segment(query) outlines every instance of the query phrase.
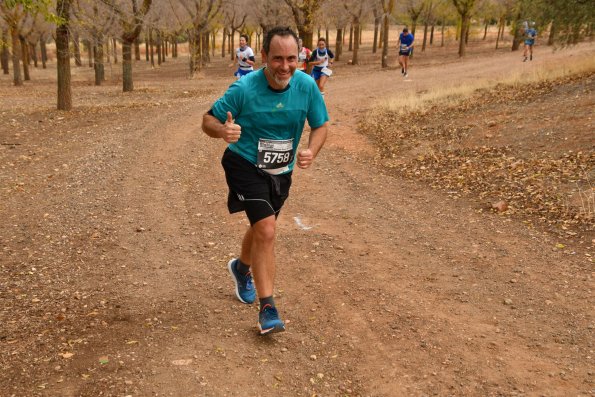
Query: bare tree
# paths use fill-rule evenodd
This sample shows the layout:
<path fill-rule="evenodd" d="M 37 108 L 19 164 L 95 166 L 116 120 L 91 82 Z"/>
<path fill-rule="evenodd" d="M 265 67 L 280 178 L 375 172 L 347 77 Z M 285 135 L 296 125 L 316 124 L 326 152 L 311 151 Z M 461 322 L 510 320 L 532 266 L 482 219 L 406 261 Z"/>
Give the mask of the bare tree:
<path fill-rule="evenodd" d="M 142 29 L 144 19 L 149 11 L 152 4 L 152 0 L 143 0 L 139 8 L 138 0 L 129 0 L 130 8 L 126 7 L 127 0 L 100 0 L 105 4 L 116 14 L 120 23 L 122 30 L 121 36 L 122 44 L 123 90 L 125 92 L 133 91 L 132 62 L 132 46 Z"/>
<path fill-rule="evenodd" d="M 105 35 L 113 29 L 116 18 L 116 14 L 112 12 L 106 7 L 102 3 L 91 0 L 76 0 L 73 4 L 72 10 L 77 24 L 85 36 L 89 38 L 88 42 L 90 58 L 94 59 L 91 66 L 94 68 L 95 80 L 95 85 L 101 85 L 105 79 L 104 52 Z"/>
<path fill-rule="evenodd" d="M 71 0 L 57 0 L 57 13 L 61 20 L 56 29 L 57 74 L 58 79 L 57 90 L 57 108 L 60 110 L 71 110 L 72 106 L 71 79 L 69 41 L 69 32 L 70 10 Z"/>
<path fill-rule="evenodd" d="M 388 67 L 388 50 L 390 18 L 394 10 L 395 0 L 381 0 L 381 2 L 383 13 L 383 25 L 382 29 L 383 35 L 382 39 L 383 43 L 382 54 L 382 68 Z"/>
<path fill-rule="evenodd" d="M 424 0 L 407 0 L 406 5 L 405 3 L 407 13 L 409 16 L 412 22 L 410 30 L 411 34 L 415 37 L 417 22 L 420 16 L 424 10 L 426 4 Z"/>
<path fill-rule="evenodd" d="M 3 74 L 9 74 L 9 61 L 10 55 L 7 42 L 9 36 L 7 27 L 1 27 L 0 46 L 0 58 L 1 66 L 3 70 Z"/>
<path fill-rule="evenodd" d="M 219 16 L 222 4 L 222 0 L 178 0 L 178 5 L 183 12 L 179 12 L 173 5 L 173 0 L 172 1 L 172 10 L 178 21 L 180 30 L 185 30 L 188 36 L 190 51 L 190 59 L 189 64 L 190 70 L 190 74 L 193 75 L 202 68 L 203 65 L 210 60 L 209 52 L 211 31 L 214 23 Z"/>
<path fill-rule="evenodd" d="M 461 30 L 459 44 L 459 52 L 458 50 L 459 57 L 463 57 L 465 55 L 466 39 L 467 33 L 470 26 L 471 16 L 475 6 L 477 0 L 452 0 L 453 4 L 456 8 L 461 20 Z"/>
<path fill-rule="evenodd" d="M 25 17 L 26 11 L 23 5 L 18 3 L 11 6 L 6 2 L 2 1 L 0 3 L 0 10 L 3 18 L 8 27 L 11 36 L 12 52 L 13 76 L 13 83 L 15 86 L 19 86 L 23 85 L 23 80 L 20 67 L 21 50 L 21 46 L 19 38 L 19 31 L 22 21 Z"/>
<path fill-rule="evenodd" d="M 355 65 L 359 64 L 358 53 L 361 40 L 361 35 L 362 23 L 364 20 L 372 10 L 373 4 L 356 0 L 350 0 L 343 3 L 345 9 L 351 17 L 354 34 L 353 41 L 353 47 L 352 64 Z"/>
<path fill-rule="evenodd" d="M 303 39 L 303 44 L 308 48 L 313 48 L 313 34 L 315 17 L 319 9 L 325 0 L 284 0 L 291 10 L 299 36 Z"/>

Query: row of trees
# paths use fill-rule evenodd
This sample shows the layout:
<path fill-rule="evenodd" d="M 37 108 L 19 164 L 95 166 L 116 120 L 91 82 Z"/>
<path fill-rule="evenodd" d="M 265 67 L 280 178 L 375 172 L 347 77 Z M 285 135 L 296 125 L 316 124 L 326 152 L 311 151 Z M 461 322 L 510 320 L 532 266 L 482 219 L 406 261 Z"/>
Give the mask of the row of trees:
<path fill-rule="evenodd" d="M 170 47 L 175 57 L 178 42 L 187 42 L 189 46 L 189 71 L 194 73 L 210 62 L 216 47 L 215 39 L 222 36 L 221 55 L 233 57 L 234 40 L 238 33 L 246 33 L 256 39 L 252 46 L 260 47 L 263 36 L 271 26 L 288 25 L 295 27 L 307 47 L 312 48 L 315 31 L 326 33 L 331 29 L 336 30 L 335 53 L 340 58 L 347 33 L 353 65 L 359 63 L 358 54 L 362 26 L 373 22 L 375 27 L 373 49 L 382 48 L 382 67 L 387 67 L 390 26 L 396 23 L 407 24 L 414 36 L 418 25 L 423 25 L 422 51 L 433 44 L 435 27 L 442 29 L 441 41 L 444 46 L 444 28 L 456 25 L 460 56 L 464 56 L 472 23 L 485 26 L 483 36 L 485 40 L 489 24 L 498 26 L 496 49 L 507 28 L 513 36 L 512 50 L 517 49 L 522 39 L 523 21 L 535 21 L 539 31 L 549 27 L 548 42 L 575 43 L 583 37 L 593 35 L 594 8 L 591 0 L 281 0 L 16 0 L 1 0 L 0 5 L 0 56 L 4 73 L 9 73 L 9 58 L 12 57 L 13 81 L 16 86 L 29 78 L 28 66 L 32 59 L 37 66 L 37 46 L 40 50 L 42 65 L 47 61 L 46 42 L 55 39 L 58 66 L 59 108 L 70 109 L 69 88 L 70 60 L 72 52 L 76 63 L 80 65 L 80 39 L 86 49 L 95 71 L 95 83 L 99 85 L 104 79 L 104 58 L 110 56 L 109 47 L 117 49 L 115 38 L 119 39 L 122 49 L 123 91 L 133 91 L 132 58 L 140 59 L 140 42 L 145 41 L 147 60 L 155 44 L 159 63 Z M 22 62 L 23 76 L 19 73 Z"/>

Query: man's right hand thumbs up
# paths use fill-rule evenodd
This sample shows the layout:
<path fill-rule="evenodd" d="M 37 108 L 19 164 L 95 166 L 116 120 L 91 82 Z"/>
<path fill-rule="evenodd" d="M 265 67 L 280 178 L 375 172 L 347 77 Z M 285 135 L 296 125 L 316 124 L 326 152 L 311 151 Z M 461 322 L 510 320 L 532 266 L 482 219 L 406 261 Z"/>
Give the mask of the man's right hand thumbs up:
<path fill-rule="evenodd" d="M 240 138 L 241 132 L 241 126 L 234 123 L 233 118 L 231 112 L 227 111 L 227 119 L 223 126 L 222 137 L 226 143 L 233 143 L 237 142 Z"/>

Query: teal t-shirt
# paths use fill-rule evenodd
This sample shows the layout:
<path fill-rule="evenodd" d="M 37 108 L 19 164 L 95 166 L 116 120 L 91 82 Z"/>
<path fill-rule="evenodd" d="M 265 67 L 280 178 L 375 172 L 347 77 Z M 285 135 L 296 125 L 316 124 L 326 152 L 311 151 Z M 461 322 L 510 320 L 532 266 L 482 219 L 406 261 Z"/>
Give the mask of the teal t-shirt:
<path fill-rule="evenodd" d="M 232 114 L 236 124 L 240 125 L 242 129 L 239 141 L 228 146 L 230 150 L 238 154 L 253 164 L 257 164 L 259 143 L 261 139 L 278 141 L 293 139 L 293 150 L 294 156 L 286 172 L 292 171 L 295 161 L 295 157 L 306 119 L 312 129 L 322 126 L 329 118 L 323 98 L 314 80 L 308 75 L 300 71 L 296 71 L 286 89 L 281 91 L 276 91 L 270 88 L 263 68 L 243 77 L 232 84 L 221 98 L 216 101 L 212 108 L 213 115 L 222 123 L 226 121 L 228 110 Z"/>

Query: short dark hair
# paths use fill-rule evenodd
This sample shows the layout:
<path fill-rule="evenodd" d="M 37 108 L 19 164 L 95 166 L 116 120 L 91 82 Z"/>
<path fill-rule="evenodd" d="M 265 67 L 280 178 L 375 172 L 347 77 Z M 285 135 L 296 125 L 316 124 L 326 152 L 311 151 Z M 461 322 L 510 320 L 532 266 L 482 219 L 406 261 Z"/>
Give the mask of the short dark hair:
<path fill-rule="evenodd" d="M 290 27 L 284 27 L 278 26 L 268 30 L 263 43 L 263 50 L 265 54 L 268 54 L 270 49 L 270 44 L 274 36 L 288 37 L 289 36 L 293 37 L 295 41 L 297 46 L 299 47 L 299 40 L 297 35 Z"/>
<path fill-rule="evenodd" d="M 245 38 L 246 42 L 250 41 L 249 40 L 249 38 L 247 34 L 241 34 L 240 37 L 241 39 L 242 37 Z"/>
<path fill-rule="evenodd" d="M 318 40 L 318 42 L 322 41 L 326 43 L 326 38 L 322 37 L 321 36 Z"/>
<path fill-rule="evenodd" d="M 408 32 L 408 28 L 406 26 L 403 30 L 404 33 L 407 33 Z"/>

